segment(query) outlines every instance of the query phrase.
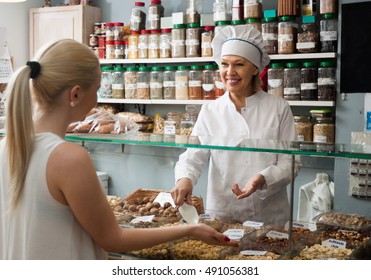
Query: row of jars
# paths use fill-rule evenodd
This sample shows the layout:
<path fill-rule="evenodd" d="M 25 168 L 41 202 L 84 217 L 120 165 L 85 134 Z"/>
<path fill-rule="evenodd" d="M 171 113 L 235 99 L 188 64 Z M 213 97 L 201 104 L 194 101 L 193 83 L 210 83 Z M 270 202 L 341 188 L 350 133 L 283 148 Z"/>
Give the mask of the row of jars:
<path fill-rule="evenodd" d="M 224 86 L 220 78 L 219 70 L 215 64 L 205 65 L 206 66 L 196 65 L 189 66 L 143 67 L 132 67 L 124 68 L 120 66 L 113 67 L 109 66 L 102 67 L 102 73 L 101 86 L 98 92 L 98 97 L 103 98 L 147 99 L 165 99 L 188 100 L 212 100 L 217 98 L 224 94 L 225 90 Z"/>
<path fill-rule="evenodd" d="M 272 63 L 270 68 L 268 70 L 267 76 L 268 92 L 272 94 L 280 96 L 288 100 L 307 100 L 330 101 L 336 101 L 336 63 L 333 61 L 323 61 L 318 64 L 313 61 L 300 63 L 298 62 L 278 63 Z"/>

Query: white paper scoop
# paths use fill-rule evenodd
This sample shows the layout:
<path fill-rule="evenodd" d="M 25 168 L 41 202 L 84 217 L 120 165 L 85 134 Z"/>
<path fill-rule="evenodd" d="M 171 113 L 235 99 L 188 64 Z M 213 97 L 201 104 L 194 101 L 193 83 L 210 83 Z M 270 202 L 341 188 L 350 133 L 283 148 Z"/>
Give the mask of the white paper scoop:
<path fill-rule="evenodd" d="M 197 224 L 199 220 L 199 216 L 195 207 L 191 205 L 185 203 L 179 207 L 179 211 L 185 221 L 189 224 Z"/>

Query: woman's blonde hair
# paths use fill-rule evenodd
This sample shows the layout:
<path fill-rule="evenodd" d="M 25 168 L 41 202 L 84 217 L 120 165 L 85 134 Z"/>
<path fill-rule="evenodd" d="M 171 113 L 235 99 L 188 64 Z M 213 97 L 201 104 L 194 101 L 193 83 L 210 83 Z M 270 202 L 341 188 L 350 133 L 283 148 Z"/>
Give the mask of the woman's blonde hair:
<path fill-rule="evenodd" d="M 11 192 L 11 208 L 14 209 L 18 202 L 26 176 L 28 166 L 32 153 L 34 139 L 35 135 L 33 121 L 33 102 L 34 100 L 42 111 L 54 106 L 56 100 L 65 89 L 79 84 L 83 89 L 88 89 L 99 77 L 99 61 L 95 54 L 86 46 L 78 42 L 71 39 L 63 39 L 46 45 L 38 51 L 33 61 L 37 61 L 40 65 L 40 72 L 30 80 L 31 71 L 31 67 L 27 66 L 20 67 L 13 75 L 7 87 L 6 94 L 6 138 L 7 152 L 9 161 L 11 184 L 10 188 Z"/>

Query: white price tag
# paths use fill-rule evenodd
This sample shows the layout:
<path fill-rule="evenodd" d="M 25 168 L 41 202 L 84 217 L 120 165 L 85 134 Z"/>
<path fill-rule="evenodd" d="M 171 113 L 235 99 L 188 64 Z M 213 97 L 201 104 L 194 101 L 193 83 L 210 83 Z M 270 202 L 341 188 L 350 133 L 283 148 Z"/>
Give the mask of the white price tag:
<path fill-rule="evenodd" d="M 201 214 L 200 216 L 200 220 L 207 221 L 213 221 L 215 220 L 215 216 L 210 214 Z"/>
<path fill-rule="evenodd" d="M 262 256 L 266 255 L 267 251 L 263 251 L 251 250 L 243 250 L 245 251 L 241 251 L 240 254 L 244 255 L 253 256 Z"/>
<path fill-rule="evenodd" d="M 143 216 L 135 218 L 132 221 L 131 219 L 131 223 L 132 223 L 136 224 L 134 223 L 145 222 L 152 222 L 154 217 L 156 216 L 154 215 L 150 215 L 146 216 Z"/>
<path fill-rule="evenodd" d="M 289 237 L 287 233 L 284 233 L 276 231 L 270 230 L 272 231 L 270 231 L 265 235 L 268 237 L 273 238 L 284 239 L 288 239 Z"/>
<path fill-rule="evenodd" d="M 345 249 L 346 247 L 346 242 L 341 240 L 332 239 L 328 239 L 323 241 L 322 240 L 322 245 L 325 246 L 333 248 L 338 248 Z"/>
<path fill-rule="evenodd" d="M 235 240 L 240 239 L 244 236 L 244 231 L 245 233 L 244 229 L 229 229 L 223 233 L 224 235 L 228 236 L 231 240 Z"/>
<path fill-rule="evenodd" d="M 259 229 L 265 224 L 262 222 L 246 221 L 243 224 L 243 226 L 252 227 L 258 229 Z"/>

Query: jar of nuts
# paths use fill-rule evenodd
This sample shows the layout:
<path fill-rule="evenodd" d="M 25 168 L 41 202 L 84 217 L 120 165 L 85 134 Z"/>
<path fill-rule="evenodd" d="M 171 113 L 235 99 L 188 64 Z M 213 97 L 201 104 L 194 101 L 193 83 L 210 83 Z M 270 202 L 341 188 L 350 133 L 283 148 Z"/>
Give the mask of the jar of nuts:
<path fill-rule="evenodd" d="M 277 54 L 278 52 L 278 21 L 277 17 L 266 17 L 263 19 L 262 28 L 262 35 L 263 41 L 265 45 L 267 53 L 270 54 Z"/>
<path fill-rule="evenodd" d="M 321 101 L 335 101 L 336 99 L 336 62 L 330 61 L 322 61 L 321 63 L 320 61 L 320 66 L 318 69 L 318 100 Z"/>
<path fill-rule="evenodd" d="M 334 118 L 332 117 L 317 117 L 314 119 L 313 132 L 313 140 L 314 142 L 323 143 L 334 143 L 335 139 L 335 127 Z"/>
<path fill-rule="evenodd" d="M 284 98 L 287 100 L 300 100 L 301 77 L 301 70 L 300 68 L 301 64 L 296 62 L 290 62 L 286 64 L 286 68 L 284 70 Z"/>
<path fill-rule="evenodd" d="M 309 53 L 318 52 L 319 38 L 319 34 L 317 26 L 315 22 L 315 17 L 313 16 L 303 16 L 302 19 L 302 23 L 300 27 L 300 29 L 297 36 L 297 42 L 296 47 L 298 52 L 301 53 Z"/>
<path fill-rule="evenodd" d="M 294 120 L 297 134 L 298 140 L 299 141 L 309 141 L 309 142 L 313 141 L 313 125 L 311 122 L 310 116 L 307 116 L 303 115 L 301 116 L 294 116 Z"/>
<path fill-rule="evenodd" d="M 297 35 L 298 25 L 295 20 L 295 17 L 291 16 L 283 16 L 279 18 L 278 29 L 278 54 L 291 54 L 295 53 L 296 46 L 297 40 Z"/>

